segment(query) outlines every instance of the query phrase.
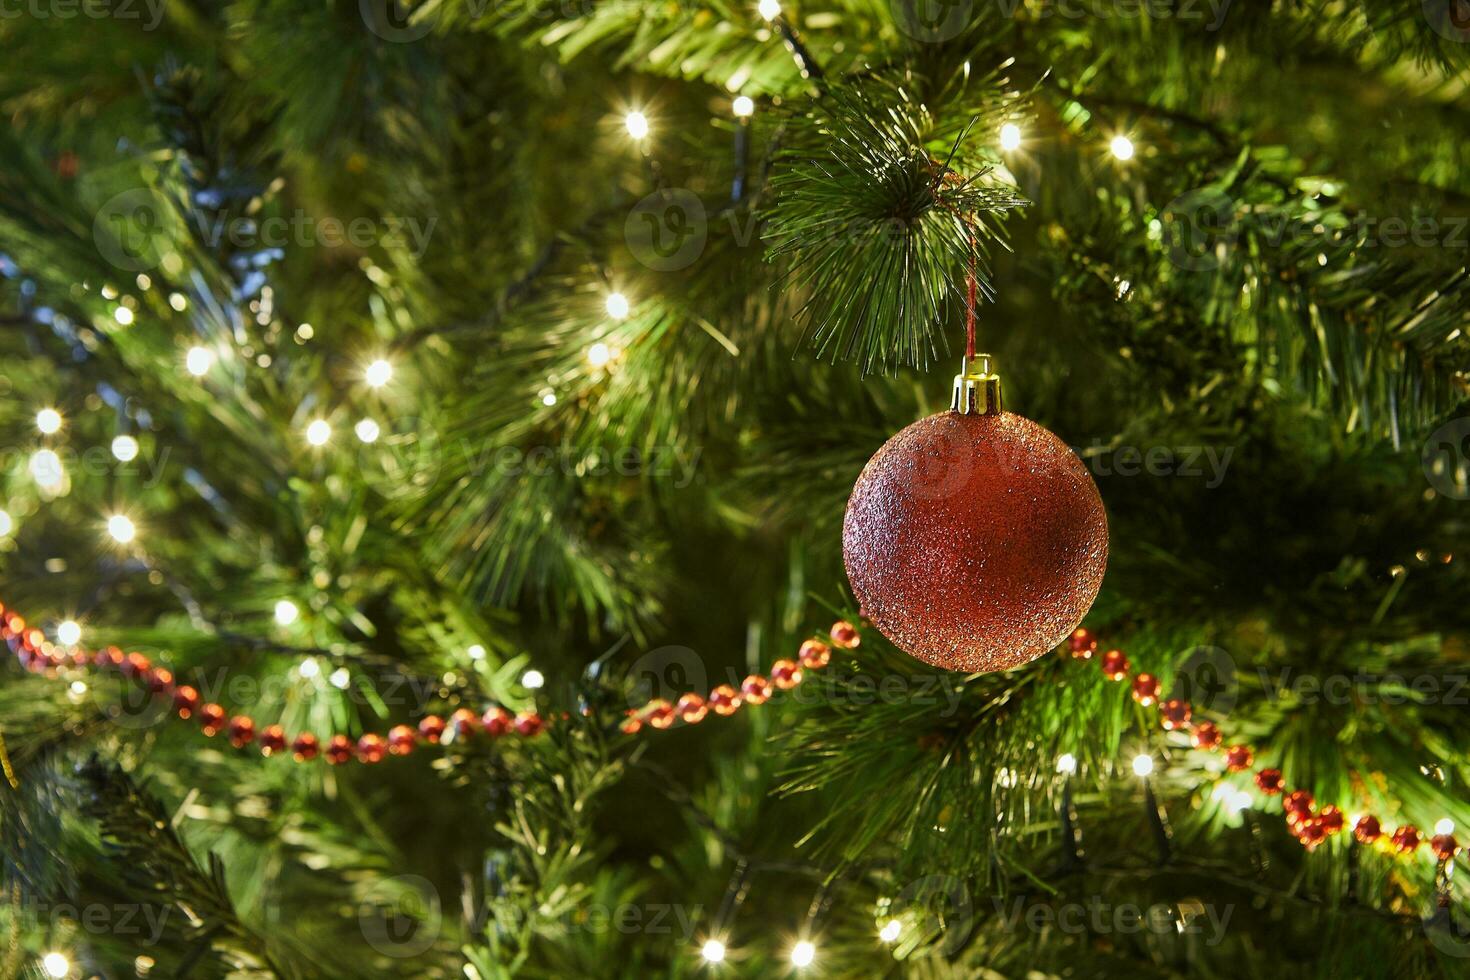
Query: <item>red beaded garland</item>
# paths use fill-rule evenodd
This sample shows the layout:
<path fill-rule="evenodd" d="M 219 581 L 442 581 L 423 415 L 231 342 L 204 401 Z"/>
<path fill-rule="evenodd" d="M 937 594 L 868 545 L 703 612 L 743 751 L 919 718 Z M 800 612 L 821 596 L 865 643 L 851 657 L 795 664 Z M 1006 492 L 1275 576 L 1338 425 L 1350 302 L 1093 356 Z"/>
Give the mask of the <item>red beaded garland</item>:
<path fill-rule="evenodd" d="M 292 744 L 294 758 L 301 763 L 315 759 L 319 752 L 319 741 L 314 734 L 308 732 L 298 735 Z"/>
<path fill-rule="evenodd" d="M 1135 677 L 1132 687 L 1132 695 L 1135 701 L 1146 707 L 1156 703 L 1160 688 L 1160 683 L 1156 677 L 1147 673 L 1140 673 Z"/>
<path fill-rule="evenodd" d="M 733 715 L 742 703 L 742 696 L 729 685 L 720 685 L 711 691 L 708 700 L 709 706 L 717 715 L 726 716 Z"/>
<path fill-rule="evenodd" d="M 433 714 L 425 716 L 418 724 L 418 733 L 429 743 L 436 744 L 440 742 L 446 727 L 444 720 L 438 716 Z"/>
<path fill-rule="evenodd" d="M 1256 785 L 1260 791 L 1268 795 L 1276 795 L 1282 791 L 1283 783 L 1283 777 L 1280 769 L 1268 768 L 1260 771 L 1255 775 L 1254 780 Z"/>
<path fill-rule="evenodd" d="M 818 669 L 826 666 L 830 660 L 830 649 L 826 644 L 816 640 L 807 640 L 800 647 L 798 658 L 801 664 L 809 669 Z"/>
<path fill-rule="evenodd" d="M 1127 657 L 1121 650 L 1114 649 L 1106 652 L 1100 660 L 1100 666 L 1104 677 L 1112 681 L 1120 681 L 1126 679 L 1131 666 Z"/>
<path fill-rule="evenodd" d="M 534 711 L 524 711 L 516 715 L 513 725 L 517 734 L 523 737 L 530 738 L 540 734 L 545 729 L 545 721 Z"/>
<path fill-rule="evenodd" d="M 154 694 L 162 694 L 172 690 L 174 679 L 172 672 L 166 668 L 158 667 L 149 671 L 145 678 L 148 689 Z"/>
<path fill-rule="evenodd" d="M 452 713 L 450 721 L 452 728 L 457 738 L 462 739 L 470 737 L 480 728 L 480 716 L 472 710 L 465 708 L 461 708 Z"/>
<path fill-rule="evenodd" d="M 1098 647 L 1098 643 L 1092 632 L 1086 628 L 1080 626 L 1068 637 L 1067 644 L 1073 656 L 1079 659 L 1090 659 Z"/>
<path fill-rule="evenodd" d="M 1226 750 L 1226 761 L 1227 769 L 1232 772 L 1248 770 L 1253 763 L 1253 753 L 1247 745 L 1233 745 Z"/>
<path fill-rule="evenodd" d="M 1403 854 L 1412 854 L 1421 843 L 1418 829 L 1411 825 L 1405 825 L 1396 829 L 1390 838 L 1390 842 L 1394 849 Z"/>
<path fill-rule="evenodd" d="M 200 697 L 196 689 L 188 685 L 180 685 L 173 690 L 172 695 L 174 705 L 180 718 L 187 719 L 198 709 Z"/>
<path fill-rule="evenodd" d="M 793 688 L 801 683 L 803 679 L 803 673 L 801 669 L 795 662 L 785 659 L 780 659 L 773 664 L 770 673 L 771 679 L 776 688 L 784 690 Z"/>
<path fill-rule="evenodd" d="M 1310 813 L 1315 803 L 1313 795 L 1305 789 L 1297 789 L 1283 796 L 1283 810 L 1289 814 L 1296 813 L 1305 815 Z"/>
<path fill-rule="evenodd" d="M 1185 728 L 1189 725 L 1192 712 L 1189 704 L 1179 699 L 1170 699 L 1161 703 L 1159 707 L 1162 727 L 1166 730 L 1173 730 Z"/>
<path fill-rule="evenodd" d="M 202 732 L 207 736 L 213 737 L 225 726 L 226 712 L 221 705 L 214 703 L 208 703 L 199 708 L 199 714 Z"/>
<path fill-rule="evenodd" d="M 1222 736 L 1217 726 L 1207 720 L 1194 726 L 1191 736 L 1192 745 L 1197 749 L 1208 751 L 1218 748 L 1222 740 Z"/>
<path fill-rule="evenodd" d="M 418 734 L 413 727 L 405 724 L 396 726 L 390 729 L 387 740 L 388 750 L 392 755 L 406 755 L 412 752 L 417 740 Z"/>
<path fill-rule="evenodd" d="M 357 743 L 356 750 L 357 759 L 366 764 L 375 764 L 381 762 L 384 757 L 386 750 L 385 740 L 381 736 L 374 733 L 363 734 Z"/>
<path fill-rule="evenodd" d="M 1450 861 L 1458 854 L 1459 846 L 1453 835 L 1447 834 L 1437 834 L 1431 838 L 1430 844 L 1437 858 L 1442 861 Z"/>
<path fill-rule="evenodd" d="M 332 736 L 325 751 L 325 757 L 330 765 L 340 765 L 350 761 L 353 755 L 353 743 L 346 735 L 338 734 Z"/>
<path fill-rule="evenodd" d="M 709 709 L 703 697 L 692 692 L 684 695 L 678 701 L 676 709 L 681 720 L 688 724 L 697 724 L 705 718 Z"/>
<path fill-rule="evenodd" d="M 1357 820 L 1353 829 L 1353 833 L 1356 840 L 1363 844 L 1370 844 L 1379 839 L 1383 833 L 1380 821 L 1372 815 L 1364 815 Z"/>
<path fill-rule="evenodd" d="M 772 685 L 767 678 L 759 674 L 753 674 L 746 677 L 741 686 L 741 694 L 745 702 L 752 705 L 759 705 L 765 703 L 772 696 Z"/>
<path fill-rule="evenodd" d="M 486 734 L 492 737 L 500 737 L 510 733 L 515 718 L 510 712 L 503 708 L 495 706 L 486 710 L 482 718 L 483 726 Z"/>
<path fill-rule="evenodd" d="M 260 732 L 258 739 L 262 754 L 266 756 L 273 755 L 284 750 L 286 746 L 286 737 L 281 725 L 270 725 Z"/>
<path fill-rule="evenodd" d="M 1320 810 L 1316 818 L 1328 835 L 1339 833 L 1345 825 L 1345 819 L 1339 808 L 1333 805 L 1327 805 Z"/>
<path fill-rule="evenodd" d="M 228 739 L 235 748 L 242 748 L 254 741 L 255 735 L 255 725 L 252 719 L 243 715 L 230 718 L 228 729 Z"/>
<path fill-rule="evenodd" d="M 860 645 L 861 639 L 859 632 L 854 625 L 844 620 L 839 620 L 833 624 L 829 631 L 829 635 L 833 643 L 841 649 L 854 649 Z"/>
<path fill-rule="evenodd" d="M 675 719 L 675 708 L 665 700 L 657 699 L 650 704 L 647 716 L 648 723 L 654 728 L 660 730 L 665 730 L 671 727 Z"/>
<path fill-rule="evenodd" d="M 1308 850 L 1314 849 L 1326 838 L 1326 832 L 1320 821 L 1316 819 L 1306 819 L 1298 825 L 1295 832 L 1297 837 Z"/>

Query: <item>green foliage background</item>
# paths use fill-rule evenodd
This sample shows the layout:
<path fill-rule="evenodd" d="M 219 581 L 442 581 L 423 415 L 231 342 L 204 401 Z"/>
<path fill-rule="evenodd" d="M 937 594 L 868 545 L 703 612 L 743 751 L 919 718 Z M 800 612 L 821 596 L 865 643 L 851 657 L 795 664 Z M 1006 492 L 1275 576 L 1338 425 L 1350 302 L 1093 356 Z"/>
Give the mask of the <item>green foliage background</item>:
<path fill-rule="evenodd" d="M 1438 917 L 1432 858 L 1395 861 L 1339 838 L 1306 855 L 1272 812 L 1231 814 L 1213 792 L 1221 762 L 1163 735 L 1094 665 L 1053 657 L 1001 676 L 936 676 L 872 633 L 794 698 L 689 729 L 625 740 L 615 728 L 648 685 L 677 694 L 690 666 L 712 683 L 766 666 L 847 608 L 839 545 L 843 503 L 862 464 L 892 432 L 945 404 L 961 338 L 969 227 L 982 251 L 981 343 L 999 357 L 1010 406 L 1058 432 L 1090 462 L 1110 513 L 1113 559 L 1091 624 L 1169 686 L 1195 647 L 1219 647 L 1234 663 L 1234 698 L 1197 709 L 1328 802 L 1428 828 L 1443 817 L 1470 829 L 1463 681 L 1467 656 L 1465 446 L 1430 435 L 1462 413 L 1467 380 L 1470 48 L 1441 3 L 958 4 L 957 12 L 856 0 L 793 3 L 773 25 L 747 3 L 433 0 L 393 16 L 347 0 L 172 0 L 165 6 L 33 4 L 0 20 L 0 423 L 4 452 L 0 600 L 43 627 L 78 618 L 90 642 L 146 651 L 265 725 L 356 734 L 467 704 L 567 713 L 543 740 L 452 745 L 374 767 L 306 765 L 234 751 L 98 682 L 84 691 L 6 666 L 0 722 L 19 787 L 0 786 L 6 976 L 36 975 L 43 950 L 66 949 L 83 975 L 346 977 L 697 976 L 705 937 L 726 940 L 729 975 L 778 975 L 796 936 L 814 936 L 821 976 L 1459 976 L 1470 945 Z M 1010 910 L 1093 908 L 1165 908 L 1165 930 L 1027 924 Z M 683 264 L 653 259 L 641 231 L 675 232 L 673 200 L 705 240 Z M 1164 861 L 1128 758 L 1155 754 L 1154 790 L 1175 838 Z M 64 453 L 67 487 L 44 493 L 27 468 L 43 444 Z M 1062 752 L 1080 760 L 1071 785 L 1084 856 L 1060 825 Z M 133 548 L 106 539 L 105 516 L 123 511 L 140 527 Z M 1300 682 L 1347 675 L 1351 697 L 1319 698 Z M 384 355 L 396 371 L 381 391 L 363 385 L 363 365 Z M 52 404 L 67 417 L 59 437 L 38 436 L 34 413 Z M 138 438 L 139 460 L 120 465 L 106 449 L 118 433 Z M 119 908 L 164 924 L 156 936 L 119 927 Z M 203 379 L 182 368 L 195 344 L 218 357 Z M 757 101 L 743 138 L 730 106 L 737 92 Z M 652 122 L 641 144 L 621 124 L 634 107 Z M 322 450 L 303 439 L 316 417 L 335 430 Z M 364 416 L 383 429 L 372 446 L 350 434 Z M 1177 471 L 1196 447 L 1223 467 Z M 1177 926 L 1229 913 L 1223 934 Z M 1024 133 L 1017 152 L 998 149 L 1004 122 Z M 606 315 L 614 289 L 632 302 L 626 320 Z M 1137 147 L 1127 162 L 1107 150 L 1120 132 Z M 902 939 L 881 945 L 877 927 L 897 916 Z M 272 612 L 286 598 L 303 614 L 283 627 Z M 1168 449 L 1148 473 L 1130 453 Z M 367 237 L 328 241 L 332 221 Z"/>

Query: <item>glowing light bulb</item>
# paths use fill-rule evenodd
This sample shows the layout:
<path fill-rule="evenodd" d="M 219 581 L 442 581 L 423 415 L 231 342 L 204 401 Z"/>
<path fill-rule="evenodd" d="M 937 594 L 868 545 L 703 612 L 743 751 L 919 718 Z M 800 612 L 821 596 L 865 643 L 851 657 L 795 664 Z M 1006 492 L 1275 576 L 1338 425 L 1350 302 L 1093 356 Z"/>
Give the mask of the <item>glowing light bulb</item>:
<path fill-rule="evenodd" d="M 129 462 L 137 458 L 139 451 L 139 444 L 134 437 L 127 435 L 118 435 L 111 441 L 111 451 L 115 458 L 122 462 Z"/>
<path fill-rule="evenodd" d="M 71 682 L 69 690 L 72 695 L 79 698 L 87 693 L 88 687 L 84 681 L 79 680 Z"/>
<path fill-rule="evenodd" d="M 65 471 L 61 460 L 57 453 L 49 449 L 42 449 L 33 454 L 29 463 L 29 469 L 35 482 L 44 489 L 51 490 L 61 487 L 65 479 Z"/>
<path fill-rule="evenodd" d="M 291 600 L 281 599 L 274 606 L 274 618 L 279 625 L 286 626 L 295 622 L 299 616 L 299 608 Z"/>
<path fill-rule="evenodd" d="M 624 116 L 624 124 L 630 136 L 636 140 L 642 140 L 648 135 L 650 128 L 649 123 L 645 115 L 639 111 L 631 111 Z"/>
<path fill-rule="evenodd" d="M 556 405 L 557 401 L 556 393 L 549 391 L 542 393 L 541 401 L 544 406 L 549 407 Z"/>
<path fill-rule="evenodd" d="M 732 107 L 733 114 L 737 117 L 742 118 L 747 118 L 754 114 L 755 106 L 754 101 L 750 97 L 742 95 L 737 97 L 733 100 Z"/>
<path fill-rule="evenodd" d="M 208 373 L 214 361 L 214 356 L 209 350 L 200 346 L 192 346 L 186 353 L 185 363 L 187 371 L 194 377 L 201 377 Z"/>
<path fill-rule="evenodd" d="M 324 420 L 318 419 L 311 422 L 306 429 L 306 438 L 309 444 L 316 447 L 324 446 L 331 438 L 331 426 Z"/>
<path fill-rule="evenodd" d="M 126 326 L 134 323 L 134 315 L 132 311 L 126 307 L 121 306 L 116 308 L 113 315 L 115 320 L 119 325 Z"/>
<path fill-rule="evenodd" d="M 364 373 L 365 382 L 371 387 L 376 388 L 386 385 L 393 375 L 393 366 L 386 360 L 380 358 L 369 364 Z"/>
<path fill-rule="evenodd" d="M 318 677 L 320 673 L 320 664 L 315 658 L 309 657 L 302 660 L 298 667 L 298 673 L 303 678 L 312 679 Z"/>
<path fill-rule="evenodd" d="M 1006 123 L 1000 129 L 999 136 L 1001 149 L 1007 151 L 1013 151 L 1019 148 L 1022 138 L 1021 130 L 1015 123 Z"/>
<path fill-rule="evenodd" d="M 816 952 L 815 946 L 809 941 L 803 940 L 796 943 L 792 948 L 790 954 L 790 962 L 797 967 L 807 967 L 814 961 Z"/>
<path fill-rule="evenodd" d="M 591 366 L 599 368 L 608 364 L 611 358 L 611 353 L 610 349 L 606 344 L 600 343 L 596 343 L 589 348 L 587 354 L 588 361 Z"/>
<path fill-rule="evenodd" d="M 467 648 L 467 654 L 470 659 L 478 661 L 484 659 L 486 655 L 486 650 L 484 646 L 479 644 L 474 644 Z"/>
<path fill-rule="evenodd" d="M 59 980 L 68 976 L 71 970 L 71 964 L 68 958 L 62 953 L 53 951 L 45 954 L 42 960 L 42 967 L 48 976 Z"/>
<path fill-rule="evenodd" d="M 522 677 L 521 682 L 524 687 L 531 690 L 539 689 L 543 687 L 545 682 L 544 676 L 539 670 L 531 669 L 525 672 Z"/>
<path fill-rule="evenodd" d="M 1070 775 L 1075 773 L 1077 769 L 1077 762 L 1075 756 L 1070 753 L 1065 753 L 1058 757 L 1056 764 L 1056 772 L 1063 774 Z"/>
<path fill-rule="evenodd" d="M 1110 150 L 1114 157 L 1122 162 L 1134 158 L 1135 150 L 1133 142 L 1127 137 L 1121 134 L 1113 137 L 1110 143 Z"/>
<path fill-rule="evenodd" d="M 351 679 L 350 673 L 345 667 L 336 669 L 329 677 L 329 682 L 335 687 L 339 689 L 344 690 L 350 685 Z"/>
<path fill-rule="evenodd" d="M 50 435 L 57 433 L 61 428 L 63 423 L 62 417 L 56 409 L 48 407 L 41 410 L 37 413 L 35 423 L 38 430 L 43 434 Z"/>
<path fill-rule="evenodd" d="M 373 443 L 380 437 L 380 427 L 375 421 L 369 418 L 365 418 L 356 423 L 354 431 L 359 440 L 364 443 Z"/>
<path fill-rule="evenodd" d="M 895 919 L 886 923 L 879 932 L 879 937 L 882 942 L 887 943 L 891 943 L 897 940 L 901 933 L 901 923 Z"/>
<path fill-rule="evenodd" d="M 1154 770 L 1154 763 L 1152 757 L 1146 754 L 1141 754 L 1132 759 L 1132 767 L 1134 774 L 1140 777 L 1145 777 L 1151 774 Z"/>
<path fill-rule="evenodd" d="M 58 642 L 69 647 L 77 645 L 81 641 L 82 630 L 79 624 L 72 620 L 67 620 L 57 625 L 56 634 Z"/>
<path fill-rule="evenodd" d="M 726 949 L 724 943 L 716 939 L 707 939 L 701 949 L 701 956 L 707 963 L 720 963 L 725 959 Z"/>
<path fill-rule="evenodd" d="M 614 319 L 621 320 L 627 317 L 630 311 L 630 303 L 622 293 L 614 292 L 607 297 L 605 305 L 607 314 Z"/>
<path fill-rule="evenodd" d="M 1236 791 L 1228 803 L 1228 808 L 1232 814 L 1238 813 L 1250 807 L 1252 803 L 1252 799 L 1249 793 L 1245 791 Z"/>
<path fill-rule="evenodd" d="M 758 7 L 758 12 L 765 20 L 769 21 L 773 20 L 780 15 L 782 10 L 779 0 L 760 0 Z"/>
<path fill-rule="evenodd" d="M 1434 825 L 1434 831 L 1436 835 L 1449 835 L 1454 833 L 1455 829 L 1455 824 L 1453 820 L 1448 818 L 1442 818 Z"/>
<path fill-rule="evenodd" d="M 188 300 L 183 294 L 175 292 L 170 294 L 168 301 L 171 308 L 178 312 L 182 312 L 186 310 L 188 306 Z"/>
<path fill-rule="evenodd" d="M 14 529 L 14 521 L 10 514 L 4 510 L 0 510 L 0 538 L 6 537 L 10 536 Z"/>
<path fill-rule="evenodd" d="M 126 544 L 134 540 L 136 536 L 136 528 L 133 521 L 125 515 L 115 514 L 107 518 L 107 532 L 117 543 Z"/>

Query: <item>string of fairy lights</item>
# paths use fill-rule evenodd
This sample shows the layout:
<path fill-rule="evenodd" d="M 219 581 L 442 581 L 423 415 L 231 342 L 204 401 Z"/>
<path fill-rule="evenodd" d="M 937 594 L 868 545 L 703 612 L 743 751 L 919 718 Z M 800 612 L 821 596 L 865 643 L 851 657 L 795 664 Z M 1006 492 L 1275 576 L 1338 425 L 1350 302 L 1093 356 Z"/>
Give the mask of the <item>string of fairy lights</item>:
<path fill-rule="evenodd" d="M 299 761 L 376 763 L 424 744 L 445 744 L 474 735 L 535 737 L 552 721 L 533 711 L 514 714 L 496 705 L 480 712 L 461 707 L 446 719 L 427 714 L 416 726 L 398 725 L 384 736 L 368 733 L 355 740 L 336 734 L 323 745 L 307 732 L 288 740 L 278 724 L 257 729 L 253 720 L 200 700 L 196 691 L 141 655 L 116 650 L 85 651 L 83 625 L 72 617 L 53 624 L 49 638 L 0 605 L 0 633 L 29 669 L 64 678 L 74 696 L 87 692 L 83 669 L 115 670 L 169 701 L 180 718 L 195 718 L 206 735 L 225 734 L 236 748 L 258 747 L 264 756 L 289 753 Z M 695 724 L 769 702 L 830 663 L 833 650 L 852 650 L 860 644 L 860 631 L 841 620 L 823 636 L 805 640 L 795 658 L 776 660 L 767 675 L 751 674 L 738 686 L 721 685 L 706 694 L 690 691 L 673 703 L 657 698 L 629 712 L 619 727 L 624 734 Z M 1338 832 L 1350 831 L 1354 840 L 1402 856 L 1413 855 L 1421 842 L 1418 830 L 1408 824 L 1386 833 L 1378 818 L 1368 813 L 1346 817 L 1330 805 L 1316 808 L 1310 791 L 1299 789 L 1286 793 L 1279 770 L 1262 768 L 1252 775 L 1257 792 L 1269 798 L 1279 797 L 1293 833 L 1310 850 Z M 1106 678 L 1130 682 L 1131 695 L 1140 705 L 1157 707 L 1165 730 L 1187 737 L 1193 749 L 1222 751 L 1220 731 L 1209 721 L 1191 721 L 1189 707 L 1175 699 L 1160 700 L 1157 679 L 1143 672 L 1132 676 L 1122 651 L 1108 650 L 1098 658 Z M 60 451 L 68 423 L 59 407 L 47 404 L 35 413 L 35 427 L 43 441 L 30 454 L 26 468 L 44 500 L 67 493 L 69 476 Z M 803 77 L 818 80 L 822 73 L 777 0 L 759 0 L 757 12 L 788 47 Z M 728 108 L 737 122 L 735 200 L 743 193 L 744 159 L 757 103 L 750 95 L 734 94 Z M 191 377 L 205 383 L 233 352 L 196 344 L 183 351 L 182 368 Z M 114 546 L 141 549 L 139 525 L 133 514 L 120 510 L 102 515 L 102 530 Z M 1437 822 L 1430 843 L 1446 883 L 1458 848 L 1451 819 Z M 331 416 L 316 413 L 303 422 L 299 437 L 313 450 L 326 451 L 338 432 Z M 368 390 L 379 391 L 394 382 L 395 366 L 385 354 L 367 358 L 359 376 Z M 641 108 L 630 108 L 620 120 L 629 140 L 645 152 L 656 122 Z M 1233 814 L 1251 809 L 1257 796 L 1221 778 L 1211 798 Z M 728 927 L 721 922 L 718 932 L 699 939 L 699 957 L 713 969 L 730 955 Z M 790 942 L 785 955 L 794 969 L 813 967 L 819 950 L 809 930 Z M 116 302 L 109 315 L 119 329 L 135 323 L 137 300 L 103 285 L 102 298 Z M 1006 121 L 994 136 L 1002 156 L 1024 152 L 1025 134 L 1017 121 Z M 73 976 L 74 966 L 68 954 L 54 949 L 40 957 L 41 972 L 57 980 Z M 602 306 L 610 321 L 624 321 L 634 312 L 634 301 L 618 289 L 608 289 Z M 110 453 L 120 463 L 132 463 L 144 451 L 136 436 L 124 431 L 111 439 Z M 1252 749 L 1238 744 L 1223 748 L 1224 775 L 1251 771 Z M 621 352 L 603 341 L 589 345 L 584 358 L 593 370 L 611 370 Z M 1127 164 L 1138 152 L 1131 135 L 1118 131 L 1107 137 L 1107 151 L 1116 163 Z M 351 434 L 362 444 L 375 444 L 383 435 L 383 425 L 368 412 L 351 423 Z M 272 607 L 274 624 L 285 629 L 299 622 L 302 611 L 296 600 L 282 597 Z M 1066 646 L 1075 658 L 1091 660 L 1098 645 L 1088 630 L 1079 630 Z M 905 933 L 901 919 L 884 917 L 875 930 L 880 943 L 892 946 Z M 1076 756 L 1064 752 L 1054 766 L 1068 793 L 1079 768 Z M 1153 754 L 1138 753 L 1129 765 L 1147 789 L 1156 766 Z M 520 676 L 521 687 L 533 692 L 545 686 L 544 674 L 531 667 Z M 0 509 L 0 542 L 15 535 L 18 521 L 6 509 Z M 296 667 L 302 677 L 317 677 L 323 668 L 315 657 L 306 657 Z M 351 684 L 347 667 L 336 667 L 327 680 L 343 690 Z M 186 295 L 172 291 L 165 300 L 179 314 L 190 308 Z M 293 335 L 304 344 L 315 336 L 313 326 L 302 322 Z M 464 651 L 471 661 L 484 661 L 487 649 L 476 642 Z M 536 397 L 547 408 L 557 403 L 557 393 L 549 385 Z M 154 286 L 148 274 L 138 274 L 135 283 L 144 293 Z M 152 958 L 140 957 L 136 965 L 140 977 L 152 969 Z M 269 322 L 271 313 L 252 303 L 259 322 Z M 256 364 L 267 366 L 270 354 L 253 355 Z"/>

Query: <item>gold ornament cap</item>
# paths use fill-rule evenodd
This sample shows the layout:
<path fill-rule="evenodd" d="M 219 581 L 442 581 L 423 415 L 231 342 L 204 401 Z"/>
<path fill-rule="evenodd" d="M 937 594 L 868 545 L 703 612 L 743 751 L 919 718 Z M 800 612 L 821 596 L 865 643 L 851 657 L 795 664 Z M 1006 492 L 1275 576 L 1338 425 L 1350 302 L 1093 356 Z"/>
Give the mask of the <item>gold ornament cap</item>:
<path fill-rule="evenodd" d="M 1003 410 L 1000 377 L 992 371 L 992 356 L 984 353 L 962 359 L 961 373 L 955 377 L 950 410 L 967 415 L 983 415 L 1000 414 Z"/>

